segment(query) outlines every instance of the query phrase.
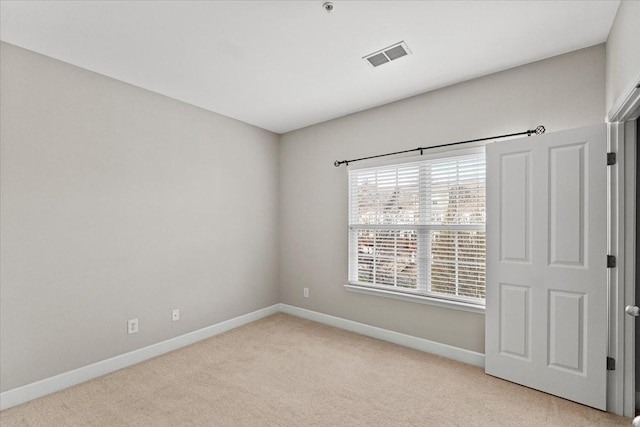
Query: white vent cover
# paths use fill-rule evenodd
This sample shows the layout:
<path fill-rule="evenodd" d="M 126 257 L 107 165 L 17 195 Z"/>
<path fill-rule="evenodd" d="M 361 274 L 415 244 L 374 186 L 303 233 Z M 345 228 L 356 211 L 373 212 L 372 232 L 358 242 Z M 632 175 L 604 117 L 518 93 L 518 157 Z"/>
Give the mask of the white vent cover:
<path fill-rule="evenodd" d="M 375 52 L 365 56 L 362 58 L 374 67 L 376 67 L 383 64 L 397 59 L 407 55 L 412 54 L 405 42 L 401 41 L 381 50 Z"/>

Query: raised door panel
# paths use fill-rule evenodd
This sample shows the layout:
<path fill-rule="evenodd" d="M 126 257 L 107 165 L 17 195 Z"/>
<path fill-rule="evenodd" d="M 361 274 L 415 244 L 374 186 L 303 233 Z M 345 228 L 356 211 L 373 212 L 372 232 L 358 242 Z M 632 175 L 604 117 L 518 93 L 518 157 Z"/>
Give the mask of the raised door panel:
<path fill-rule="evenodd" d="M 584 142 L 565 146 L 556 146 L 549 149 L 549 232 L 549 264 L 554 265 L 584 267 L 585 261 L 585 217 L 586 213 L 585 198 L 586 179 L 585 162 L 586 151 Z"/>
<path fill-rule="evenodd" d="M 588 313 L 587 298 L 586 294 L 553 290 L 549 290 L 549 307 L 548 366 L 573 374 L 585 375 L 585 360 L 586 351 L 585 346 L 586 340 L 585 336 L 586 332 L 585 320 Z"/>
<path fill-rule="evenodd" d="M 509 357 L 514 357 L 526 360 L 530 360 L 531 330 L 530 287 L 510 284 L 500 284 L 500 299 L 499 303 L 500 317 L 500 332 L 499 345 L 501 353 Z"/>
<path fill-rule="evenodd" d="M 531 250 L 531 215 L 530 211 L 531 205 L 531 190 L 530 163 L 531 159 L 530 152 L 524 152 L 512 153 L 501 156 L 500 161 L 500 228 L 500 259 L 504 262 L 530 262 Z"/>

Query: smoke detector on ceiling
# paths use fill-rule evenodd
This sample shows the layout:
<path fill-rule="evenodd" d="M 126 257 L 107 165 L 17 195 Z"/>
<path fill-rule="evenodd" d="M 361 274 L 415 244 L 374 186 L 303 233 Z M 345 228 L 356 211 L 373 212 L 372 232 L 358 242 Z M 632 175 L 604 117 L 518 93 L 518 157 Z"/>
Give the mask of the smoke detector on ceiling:
<path fill-rule="evenodd" d="M 362 58 L 375 68 L 381 65 L 405 56 L 412 54 L 405 42 L 401 41 L 390 46 L 365 56 Z"/>

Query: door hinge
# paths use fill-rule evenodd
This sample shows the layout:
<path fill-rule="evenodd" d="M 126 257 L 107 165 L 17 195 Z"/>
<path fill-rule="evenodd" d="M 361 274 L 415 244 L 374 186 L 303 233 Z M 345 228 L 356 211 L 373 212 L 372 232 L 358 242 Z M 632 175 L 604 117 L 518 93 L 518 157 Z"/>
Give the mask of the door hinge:
<path fill-rule="evenodd" d="M 607 154 L 607 164 L 608 166 L 613 165 L 615 165 L 617 160 L 617 156 L 615 152 L 610 152 L 608 153 Z"/>
<path fill-rule="evenodd" d="M 610 357 L 608 357 L 606 358 L 607 362 L 607 369 L 608 371 L 612 371 L 615 370 L 615 359 Z"/>
<path fill-rule="evenodd" d="M 607 255 L 607 268 L 615 268 L 616 266 L 616 257 L 612 255 Z"/>

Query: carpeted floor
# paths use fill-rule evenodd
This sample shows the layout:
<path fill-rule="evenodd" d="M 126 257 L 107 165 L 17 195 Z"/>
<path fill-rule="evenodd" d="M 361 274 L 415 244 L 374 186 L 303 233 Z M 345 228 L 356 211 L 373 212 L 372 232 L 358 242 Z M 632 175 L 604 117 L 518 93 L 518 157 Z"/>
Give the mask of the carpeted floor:
<path fill-rule="evenodd" d="M 0 426 L 172 426 L 185 425 L 208 426 L 579 426 L 629 426 L 632 420 L 609 414 L 485 375 L 482 369 L 280 313 L 193 345 L 22 405 L 0 412 Z"/>

